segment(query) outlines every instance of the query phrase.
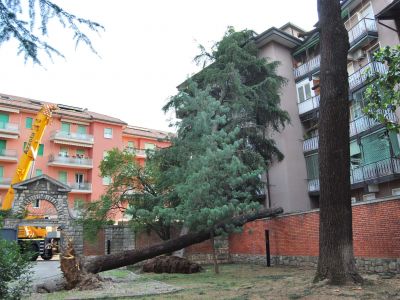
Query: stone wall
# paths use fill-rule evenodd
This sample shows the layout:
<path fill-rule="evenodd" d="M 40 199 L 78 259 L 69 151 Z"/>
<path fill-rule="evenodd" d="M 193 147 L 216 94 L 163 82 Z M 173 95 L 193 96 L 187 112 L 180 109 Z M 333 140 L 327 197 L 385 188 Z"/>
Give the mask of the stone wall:
<path fill-rule="evenodd" d="M 104 227 L 104 244 L 105 254 L 110 254 L 119 252 L 127 250 L 131 250 L 135 249 L 135 235 L 131 227 L 122 225 L 112 225 Z M 111 253 L 107 253 L 109 249 Z"/>

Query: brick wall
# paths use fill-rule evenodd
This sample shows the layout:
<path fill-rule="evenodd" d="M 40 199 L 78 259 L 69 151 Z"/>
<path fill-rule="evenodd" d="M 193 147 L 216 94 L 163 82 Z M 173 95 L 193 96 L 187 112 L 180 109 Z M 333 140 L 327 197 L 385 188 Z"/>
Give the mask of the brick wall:
<path fill-rule="evenodd" d="M 243 229 L 242 233 L 230 235 L 229 243 L 230 255 L 234 261 L 241 261 L 265 263 L 266 259 L 265 230 L 269 230 L 270 246 L 270 251 L 272 258 L 272 262 L 276 264 L 316 266 L 319 249 L 319 209 L 307 212 L 282 216 L 273 219 L 259 220 L 246 224 Z M 395 272 L 400 273 L 400 199 L 391 199 L 389 200 L 376 200 L 354 204 L 352 208 L 353 212 L 353 229 L 354 251 L 359 269 L 363 271 L 379 272 Z"/>
<path fill-rule="evenodd" d="M 242 233 L 230 235 L 230 252 L 233 254 L 246 254 L 265 255 L 266 251 L 265 242 L 265 230 L 269 230 L 271 255 L 292 256 L 318 256 L 319 222 L 319 209 L 305 213 L 293 214 L 272 219 L 260 220 L 246 224 L 243 229 Z M 395 200 L 377 201 L 372 201 L 353 205 L 353 232 L 355 256 L 366 258 L 400 258 L 400 199 Z"/>

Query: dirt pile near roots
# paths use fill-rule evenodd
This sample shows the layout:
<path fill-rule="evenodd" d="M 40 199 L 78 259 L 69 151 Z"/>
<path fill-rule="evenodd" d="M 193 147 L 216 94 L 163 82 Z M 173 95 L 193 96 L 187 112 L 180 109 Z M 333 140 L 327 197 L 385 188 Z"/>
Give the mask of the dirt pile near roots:
<path fill-rule="evenodd" d="M 165 273 L 179 273 L 188 274 L 195 273 L 199 272 L 203 270 L 201 266 L 188 260 L 187 259 L 175 256 L 161 256 L 148 260 L 142 267 L 142 272 Z"/>

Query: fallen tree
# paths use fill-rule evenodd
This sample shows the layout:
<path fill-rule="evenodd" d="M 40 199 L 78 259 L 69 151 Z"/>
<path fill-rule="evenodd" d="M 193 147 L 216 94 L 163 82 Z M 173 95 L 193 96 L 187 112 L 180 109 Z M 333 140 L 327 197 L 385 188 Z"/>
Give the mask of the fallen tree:
<path fill-rule="evenodd" d="M 218 224 L 212 229 L 187 234 L 171 240 L 142 249 L 136 250 L 130 250 L 108 255 L 97 256 L 89 259 L 83 260 L 76 263 L 71 266 L 70 257 L 66 259 L 61 258 L 61 267 L 63 271 L 67 270 L 68 274 L 64 274 L 66 279 L 73 278 L 75 282 L 68 282 L 68 285 L 71 289 L 79 284 L 78 278 L 83 278 L 90 273 L 95 274 L 100 272 L 114 269 L 134 264 L 163 254 L 170 253 L 207 240 L 211 237 L 211 234 L 218 235 L 223 231 L 228 232 L 228 225 L 238 227 L 242 226 L 247 223 L 255 220 L 278 215 L 282 213 L 283 209 L 279 207 L 278 208 L 266 209 L 261 210 L 255 213 L 238 216 L 233 218 L 227 222 L 222 222 Z M 63 268 L 63 263 L 69 263 L 68 268 Z"/>

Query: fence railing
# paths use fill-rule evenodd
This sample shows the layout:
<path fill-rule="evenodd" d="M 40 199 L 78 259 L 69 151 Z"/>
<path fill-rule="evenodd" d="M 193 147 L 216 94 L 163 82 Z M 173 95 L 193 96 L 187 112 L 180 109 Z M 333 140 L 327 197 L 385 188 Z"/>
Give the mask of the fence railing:
<path fill-rule="evenodd" d="M 93 135 L 87 134 L 78 133 L 74 132 L 66 132 L 59 130 L 52 132 L 52 138 L 55 139 L 66 139 L 83 141 L 92 143 L 94 142 L 94 138 Z"/>
<path fill-rule="evenodd" d="M 318 149 L 318 145 L 319 137 L 317 136 L 310 138 L 303 141 L 303 152 L 307 152 L 309 151 L 316 150 Z"/>
<path fill-rule="evenodd" d="M 0 122 L 0 132 L 1 130 L 5 131 L 9 131 L 17 133 L 19 132 L 19 124 L 13 123 L 4 122 Z"/>
<path fill-rule="evenodd" d="M 349 40 L 350 46 L 353 43 L 359 38 L 364 35 L 365 35 L 369 32 L 377 32 L 377 28 L 375 19 L 365 18 L 363 18 L 348 31 Z"/>
<path fill-rule="evenodd" d="M 0 149 L 0 156 L 5 157 L 13 158 L 17 158 L 17 151 L 12 149 Z"/>
<path fill-rule="evenodd" d="M 320 95 L 317 95 L 302 102 L 298 103 L 299 115 L 301 115 L 319 107 L 320 97 Z"/>
<path fill-rule="evenodd" d="M 350 180 L 351 184 L 354 184 L 367 181 L 373 180 L 387 176 L 396 174 L 400 174 L 400 159 L 392 157 L 372 163 L 361 166 L 350 170 Z M 309 179 L 308 182 L 308 191 L 311 192 L 319 191 L 319 179 Z"/>
<path fill-rule="evenodd" d="M 297 78 L 302 76 L 319 68 L 320 66 L 320 55 L 319 55 L 315 57 L 309 60 L 309 61 L 294 69 L 294 74 L 295 78 Z"/>
<path fill-rule="evenodd" d="M 53 162 L 57 163 L 66 164 L 80 165 L 87 166 L 91 166 L 94 164 L 93 163 L 92 159 L 88 158 L 76 157 L 68 157 L 60 155 L 50 155 L 49 158 L 49 162 Z"/>
<path fill-rule="evenodd" d="M 370 118 L 366 116 L 362 116 L 350 122 L 350 137 L 365 131 L 378 125 L 381 124 L 380 122 Z M 384 114 L 388 120 L 392 121 L 393 122 L 397 122 L 397 117 L 395 113 L 391 111 L 386 111 Z"/>
<path fill-rule="evenodd" d="M 349 75 L 348 79 L 349 83 L 349 89 L 351 90 L 365 83 L 372 77 L 376 74 L 379 73 L 383 74 L 387 72 L 387 70 L 384 64 L 377 62 L 371 62 L 361 68 L 355 72 L 350 75 Z"/>
<path fill-rule="evenodd" d="M 69 183 L 67 184 L 70 188 L 74 190 L 91 191 L 92 187 L 92 184 L 90 183 L 84 182 L 86 183 L 79 183 L 73 182 L 75 183 Z"/>

